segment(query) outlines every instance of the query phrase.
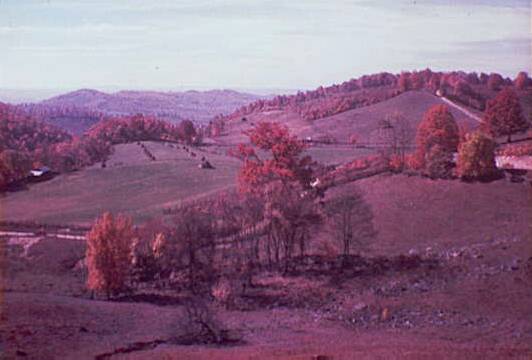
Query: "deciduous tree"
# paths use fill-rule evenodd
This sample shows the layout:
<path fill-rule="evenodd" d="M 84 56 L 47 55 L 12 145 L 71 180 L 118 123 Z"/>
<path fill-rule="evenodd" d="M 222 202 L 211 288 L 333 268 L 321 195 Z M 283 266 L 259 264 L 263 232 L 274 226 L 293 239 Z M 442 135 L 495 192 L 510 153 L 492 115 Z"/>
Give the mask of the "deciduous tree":
<path fill-rule="evenodd" d="M 450 153 L 452 158 L 452 153 L 456 152 L 459 141 L 459 128 L 452 114 L 446 105 L 435 105 L 426 112 L 423 119 L 418 126 L 416 137 L 416 153 L 419 163 L 425 164 L 432 148 L 437 145 L 439 147 L 438 151 L 433 152 L 433 157 L 442 152 Z"/>
<path fill-rule="evenodd" d="M 308 156 L 303 155 L 306 145 L 288 132 L 288 128 L 277 123 L 264 122 L 259 124 L 253 129 L 246 132 L 250 140 L 251 145 L 241 144 L 236 151 L 237 155 L 243 159 L 244 164 L 239 173 L 239 181 L 240 187 L 243 192 L 250 191 L 263 191 L 262 186 L 274 181 L 278 181 L 285 183 L 296 181 L 305 189 L 309 187 L 312 175 L 312 159 Z M 263 159 L 258 155 L 255 149 L 259 149 L 266 152 L 268 156 Z"/>
<path fill-rule="evenodd" d="M 168 240 L 176 251 L 175 258 L 179 260 L 179 265 L 186 270 L 188 287 L 192 293 L 200 293 L 203 291 L 210 291 L 210 283 L 215 277 L 215 269 L 214 258 L 216 249 L 215 246 L 215 219 L 210 209 L 204 206 L 206 204 L 198 203 L 183 206 L 176 213 L 172 230 L 168 235 Z"/>
<path fill-rule="evenodd" d="M 527 73 L 523 71 L 519 72 L 514 81 L 514 84 L 517 89 L 522 90 L 531 85 L 532 83 L 532 79 L 530 79 Z"/>
<path fill-rule="evenodd" d="M 109 297 L 118 293 L 124 289 L 126 284 L 126 279 L 131 263 L 131 247 L 134 234 L 133 233 L 131 219 L 119 214 L 116 219 L 111 213 L 107 212 L 97 219 L 87 237 L 87 250 L 86 257 L 88 272 L 87 286 L 91 290 L 105 293 L 109 299 Z"/>
<path fill-rule="evenodd" d="M 347 257 L 354 251 L 358 253 L 368 245 L 368 241 L 376 234 L 375 230 L 373 226 L 373 215 L 370 207 L 363 199 L 359 192 L 355 192 L 347 195 L 334 198 L 326 203 L 326 211 L 329 221 L 329 227 L 334 236 L 340 243 L 343 249 L 343 255 Z"/>
<path fill-rule="evenodd" d="M 495 160 L 495 153 L 496 143 L 489 137 L 479 131 L 467 134 L 465 141 L 460 144 L 459 149 L 457 163 L 457 175 L 464 179 L 470 180 L 473 179 L 485 179 L 494 176 L 497 172 Z"/>
<path fill-rule="evenodd" d="M 25 178 L 28 174 L 31 167 L 31 162 L 29 157 L 24 153 L 18 151 L 10 150 L 0 151 L 0 189 L 4 188 L 7 185 Z"/>
<path fill-rule="evenodd" d="M 508 142 L 511 142 L 511 135 L 517 132 L 524 131 L 529 128 L 529 124 L 523 115 L 519 99 L 514 91 L 511 88 L 507 88 L 502 91 L 493 99 L 488 101 L 486 110 L 485 110 L 483 118 L 483 129 L 493 136 L 506 136 Z"/>
<path fill-rule="evenodd" d="M 502 76 L 500 74 L 496 73 L 491 73 L 489 76 L 487 81 L 487 85 L 490 89 L 495 91 L 500 90 L 501 86 L 504 84 L 504 80 Z"/>

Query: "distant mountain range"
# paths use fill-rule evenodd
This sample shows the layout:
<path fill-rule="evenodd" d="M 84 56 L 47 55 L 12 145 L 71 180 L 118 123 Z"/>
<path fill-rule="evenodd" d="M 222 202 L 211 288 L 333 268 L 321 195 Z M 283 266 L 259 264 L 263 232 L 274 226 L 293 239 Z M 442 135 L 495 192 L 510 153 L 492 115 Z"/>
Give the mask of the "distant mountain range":
<path fill-rule="evenodd" d="M 108 93 L 90 89 L 83 89 L 50 98 L 37 104 L 41 105 L 62 108 L 81 108 L 109 115 L 121 115 L 141 113 L 148 115 L 153 115 L 169 121 L 177 121 L 188 119 L 201 123 L 207 122 L 216 115 L 229 113 L 242 106 L 254 101 L 266 97 L 229 90 L 192 91 L 176 92 L 140 91 L 121 91 L 113 93 Z"/>

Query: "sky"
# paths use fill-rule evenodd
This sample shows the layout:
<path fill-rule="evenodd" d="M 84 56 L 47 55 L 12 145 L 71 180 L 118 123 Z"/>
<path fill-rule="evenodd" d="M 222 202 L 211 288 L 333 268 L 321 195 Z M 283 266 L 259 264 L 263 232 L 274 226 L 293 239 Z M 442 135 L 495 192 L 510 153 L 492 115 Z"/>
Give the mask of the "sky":
<path fill-rule="evenodd" d="M 421 69 L 496 72 L 513 77 L 520 70 L 532 72 L 531 0 L 378 0 L 374 1 L 358 0 L 185 0 L 179 1 L 157 0 L 86 0 L 0 0 L 0 89 L 74 89 L 78 88 L 115 89 L 196 89 L 219 88 L 250 89 L 309 89 L 342 82 L 361 75 L 385 71 L 397 73 L 403 70 Z"/>

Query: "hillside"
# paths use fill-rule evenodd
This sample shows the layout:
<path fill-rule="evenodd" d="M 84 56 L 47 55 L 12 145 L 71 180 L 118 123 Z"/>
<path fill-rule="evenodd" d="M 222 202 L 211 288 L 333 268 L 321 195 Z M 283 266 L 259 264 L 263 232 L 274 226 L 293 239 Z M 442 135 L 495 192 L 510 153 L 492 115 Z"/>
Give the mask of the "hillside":
<path fill-rule="evenodd" d="M 142 142 L 157 160 L 151 161 L 137 143 L 118 145 L 103 169 L 100 164 L 79 171 L 60 175 L 51 180 L 31 185 L 27 190 L 7 193 L 0 199 L 1 217 L 3 221 L 32 221 L 56 224 L 67 224 L 88 225 L 103 211 L 123 212 L 134 217 L 135 221 L 162 214 L 164 208 L 175 206 L 180 201 L 206 195 L 234 185 L 240 161 L 226 156 L 211 154 L 194 148 L 196 156 L 192 156 L 182 148 L 166 146 L 162 143 Z M 202 155 L 215 167 L 207 170 L 198 168 Z"/>
<path fill-rule="evenodd" d="M 83 108 L 109 115 L 120 115 L 142 113 L 148 115 L 154 115 L 163 119 L 174 121 L 189 119 L 199 122 L 206 122 L 216 115 L 229 113 L 237 108 L 262 97 L 259 96 L 228 90 L 194 91 L 174 92 L 140 91 L 121 91 L 114 93 L 109 93 L 88 89 L 82 89 L 76 91 L 56 96 L 39 103 L 43 105 L 57 107 Z"/>
<path fill-rule="evenodd" d="M 432 106 L 445 103 L 442 99 L 425 91 L 408 91 L 390 99 L 371 105 L 347 111 L 334 115 L 310 121 L 305 120 L 297 113 L 289 110 L 267 111 L 254 113 L 247 116 L 247 121 L 232 122 L 227 125 L 227 135 L 217 139 L 223 143 L 233 143 L 246 140 L 241 131 L 251 128 L 254 123 L 264 121 L 274 121 L 282 123 L 289 127 L 292 132 L 302 138 L 309 138 L 317 139 L 323 136 L 329 136 L 342 143 L 348 142 L 352 134 L 356 136 L 358 143 L 372 145 L 372 141 L 379 129 L 382 121 L 389 115 L 399 112 L 404 116 L 412 130 L 412 141 L 414 137 L 417 125 L 422 119 L 425 112 Z M 474 129 L 479 125 L 477 121 L 467 116 L 462 112 L 454 108 L 450 109 L 458 123 Z"/>
<path fill-rule="evenodd" d="M 359 191 L 373 212 L 376 233 L 367 252 L 371 256 L 363 259 L 370 264 L 340 271 L 256 275 L 254 286 L 242 297 L 247 305 L 229 309 L 219 308 L 215 317 L 242 336 L 243 342 L 232 346 L 186 346 L 171 340 L 183 330 L 184 298 L 173 288 L 118 298 L 114 301 L 93 301 L 85 289 L 85 269 L 79 266 L 85 250 L 84 241 L 37 234 L 33 237 L 0 239 L 6 244 L 6 283 L 5 304 L 7 319 L 0 325 L 0 331 L 8 337 L 8 356 L 23 353 L 29 358 L 108 358 L 127 354 L 127 358 L 212 359 L 246 359 L 259 356 L 275 359 L 332 359 L 373 358 L 376 354 L 382 358 L 435 358 L 476 359 L 530 358 L 532 330 L 529 300 L 532 294 L 529 280 L 532 269 L 528 239 L 529 214 L 521 210 L 527 206 L 528 184 L 516 184 L 503 180 L 488 184 L 468 184 L 456 181 L 437 181 L 400 175 L 383 175 L 333 189 L 336 195 Z M 114 160 L 130 161 L 120 154 L 124 150 L 133 158 L 131 148 L 118 148 Z M 402 262 L 394 268 L 392 254 L 402 254 Z M 139 190 L 132 187 L 128 196 L 134 196 Z M 421 257 L 412 257 L 406 253 L 419 253 Z"/>
<path fill-rule="evenodd" d="M 480 183 L 469 183 L 453 180 L 431 180 L 426 178 L 384 174 L 364 179 L 331 189 L 327 196 L 338 196 L 360 191 L 364 199 L 374 211 L 374 223 L 377 230 L 376 236 L 369 250 L 376 253 L 406 253 L 411 249 L 421 252 L 430 246 L 433 250 L 472 245 L 479 242 L 487 242 L 516 237 L 525 242 L 531 214 L 518 210 L 528 208 L 530 199 L 527 182 L 516 184 L 506 179 L 484 184 Z"/>
<path fill-rule="evenodd" d="M 415 130 L 418 124 L 427 110 L 434 105 L 445 104 L 441 99 L 425 91 L 409 91 L 391 99 L 372 105 L 361 108 L 348 111 L 335 115 L 317 120 L 311 123 L 307 126 L 299 129 L 299 135 L 303 137 L 311 136 L 315 136 L 319 134 L 329 134 L 341 142 L 348 142 L 350 135 L 355 135 L 360 143 L 371 143 L 373 138 L 378 130 L 382 121 L 388 116 L 395 112 L 399 112 L 405 117 L 410 128 L 413 129 L 412 134 L 412 141 L 415 134 Z M 471 118 L 454 108 L 450 108 L 451 111 L 457 122 L 470 128 L 475 128 L 479 125 L 478 121 Z"/>

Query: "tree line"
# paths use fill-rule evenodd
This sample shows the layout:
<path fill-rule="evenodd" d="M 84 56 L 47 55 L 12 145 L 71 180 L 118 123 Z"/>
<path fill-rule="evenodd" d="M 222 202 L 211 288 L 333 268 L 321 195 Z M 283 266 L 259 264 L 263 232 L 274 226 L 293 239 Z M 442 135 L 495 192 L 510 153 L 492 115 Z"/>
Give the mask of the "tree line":
<path fill-rule="evenodd" d="M 507 86 L 514 86 L 516 90 L 524 90 L 532 86 L 532 80 L 526 72 L 519 72 L 514 80 L 504 77 L 497 73 L 482 73 L 457 71 L 449 72 L 435 72 L 429 69 L 420 71 L 404 72 L 394 74 L 385 72 L 371 75 L 367 75 L 338 84 L 325 87 L 321 86 L 314 90 L 302 92 L 292 95 L 281 95 L 269 100 L 261 99 L 240 108 L 228 115 L 219 115 L 211 122 L 212 126 L 219 130 L 220 125 L 228 121 L 240 119 L 254 113 L 265 111 L 280 110 L 290 110 L 296 112 L 305 120 L 314 120 L 383 101 L 407 91 L 414 90 L 426 90 L 443 95 L 451 99 L 481 111 L 485 110 L 487 101 L 498 91 Z"/>
<path fill-rule="evenodd" d="M 137 141 L 158 140 L 178 141 L 189 144 L 197 144 L 201 142 L 202 135 L 190 120 L 185 120 L 176 125 L 149 116 L 139 115 L 106 118 L 99 121 L 83 134 L 79 136 L 75 136 L 21 110 L 16 106 L 0 103 L 0 189 L 26 178 L 30 169 L 36 167 L 46 166 L 57 172 L 66 172 L 76 170 L 104 160 L 111 154 L 113 145 Z"/>

